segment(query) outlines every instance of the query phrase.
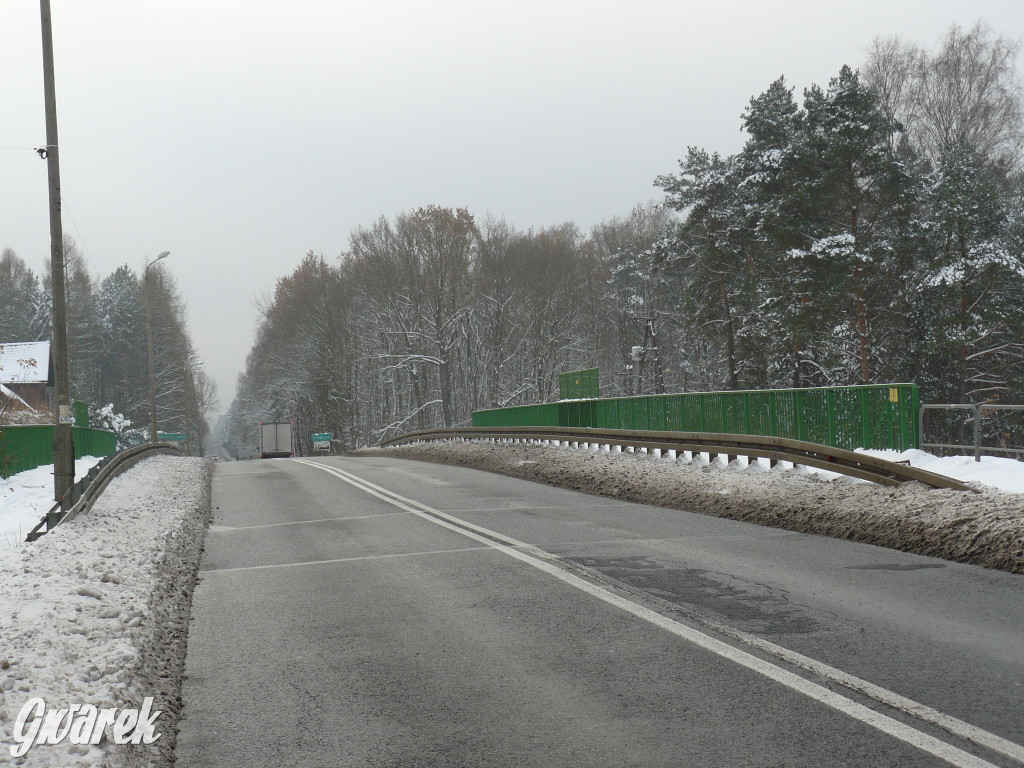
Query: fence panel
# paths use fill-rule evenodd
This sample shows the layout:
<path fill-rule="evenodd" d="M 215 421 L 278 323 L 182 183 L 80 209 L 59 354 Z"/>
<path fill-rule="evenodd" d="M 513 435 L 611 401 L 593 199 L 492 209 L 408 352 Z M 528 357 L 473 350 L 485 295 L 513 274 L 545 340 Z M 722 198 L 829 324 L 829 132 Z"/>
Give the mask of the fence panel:
<path fill-rule="evenodd" d="M 559 382 L 560 400 L 596 399 L 600 397 L 599 375 L 597 367 L 583 370 L 559 374 Z"/>
<path fill-rule="evenodd" d="M 976 461 L 980 461 L 983 454 L 1011 458 L 1024 459 L 1024 405 L 983 404 L 929 404 L 921 406 L 919 426 L 921 447 L 943 453 L 973 453 Z"/>
<path fill-rule="evenodd" d="M 5 477 L 41 466 L 53 463 L 54 425 L 23 425 L 0 427 L 0 477 Z M 75 458 L 79 459 L 85 456 L 107 456 L 117 452 L 116 437 L 115 433 L 84 427 L 73 427 L 72 432 L 75 449 Z"/>

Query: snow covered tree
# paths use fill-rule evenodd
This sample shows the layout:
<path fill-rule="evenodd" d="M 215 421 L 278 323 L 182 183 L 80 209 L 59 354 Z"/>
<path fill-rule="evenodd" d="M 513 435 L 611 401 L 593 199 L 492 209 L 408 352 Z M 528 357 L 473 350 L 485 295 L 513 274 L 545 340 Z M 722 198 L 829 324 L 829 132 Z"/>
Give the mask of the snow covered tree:
<path fill-rule="evenodd" d="M 38 341 L 49 337 L 49 316 L 40 317 L 42 305 L 41 289 L 38 278 L 17 255 L 11 248 L 5 248 L 0 255 L 0 342 Z"/>
<path fill-rule="evenodd" d="M 897 258 L 885 228 L 893 216 L 897 215 L 909 182 L 903 166 L 892 152 L 892 136 L 902 128 L 888 119 L 880 108 L 877 95 L 862 84 L 858 74 L 845 65 L 826 91 L 814 86 L 805 93 L 805 138 L 798 162 L 805 191 L 812 199 L 805 233 L 809 242 L 801 251 L 809 271 L 818 273 L 815 298 L 824 311 L 820 319 L 834 339 L 838 330 L 855 340 L 856 353 L 844 355 L 847 371 L 855 359 L 860 383 L 872 382 L 872 359 L 881 343 L 878 316 L 888 304 L 889 275 L 895 271 L 885 261 Z M 849 307 L 844 323 L 829 322 L 835 308 Z"/>
<path fill-rule="evenodd" d="M 686 214 L 674 244 L 670 247 L 665 260 L 669 267 L 687 272 L 691 275 L 688 311 L 706 319 L 706 330 L 719 334 L 724 341 L 726 387 L 738 390 L 742 372 L 737 347 L 737 338 L 742 329 L 745 305 L 737 314 L 737 302 L 742 302 L 751 295 L 752 264 L 749 260 L 749 235 L 735 157 L 725 158 L 691 146 L 685 160 L 680 162 L 680 171 L 677 175 L 657 177 L 656 184 L 666 190 L 666 204 Z"/>
<path fill-rule="evenodd" d="M 1018 190 L 1008 186 L 998 170 L 985 162 L 966 136 L 948 147 L 933 178 L 932 192 L 934 252 L 923 271 L 921 285 L 926 297 L 936 308 L 932 339 L 933 351 L 942 362 L 937 389 L 955 402 L 977 402 L 1004 396 L 1013 380 L 1019 381 L 1024 352 L 1024 323 L 1021 309 L 1024 296 L 1024 242 L 1021 238 L 1021 197 Z"/>

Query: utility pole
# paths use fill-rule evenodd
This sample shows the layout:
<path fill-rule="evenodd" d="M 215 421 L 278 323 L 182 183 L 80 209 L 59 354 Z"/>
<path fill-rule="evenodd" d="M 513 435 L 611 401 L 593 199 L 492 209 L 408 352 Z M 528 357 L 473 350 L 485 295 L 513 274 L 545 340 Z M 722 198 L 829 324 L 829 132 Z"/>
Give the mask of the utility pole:
<path fill-rule="evenodd" d="M 190 354 L 186 359 L 184 369 L 186 378 L 185 385 L 186 445 L 187 455 L 192 456 L 192 441 L 189 427 L 190 421 L 190 402 L 193 406 L 194 425 L 199 449 L 198 456 L 203 457 L 202 429 L 203 415 L 196 388 L 194 373 L 195 367 L 203 365 L 203 361 L 194 354 Z"/>
<path fill-rule="evenodd" d="M 44 79 L 46 146 L 39 154 L 47 160 L 51 249 L 51 287 L 53 308 L 52 343 L 51 353 L 54 365 L 54 392 L 57 409 L 54 439 L 54 501 L 63 499 L 73 483 L 75 474 L 72 424 L 73 420 L 70 395 L 65 296 L 65 272 L 61 215 L 60 179 L 51 16 L 49 0 L 40 0 Z"/>
<path fill-rule="evenodd" d="M 642 382 L 644 372 L 648 365 L 653 365 L 655 394 L 664 394 L 664 380 L 657 338 L 659 327 L 655 316 L 630 315 L 631 319 L 644 330 L 643 346 L 634 347 L 632 357 L 637 362 L 638 376 L 637 394 L 644 394 Z"/>
<path fill-rule="evenodd" d="M 151 301 L 150 296 L 149 270 L 156 262 L 169 256 L 169 251 L 163 251 L 157 257 L 147 264 L 144 270 L 144 299 L 146 314 L 147 343 L 149 378 L 150 426 L 150 443 L 158 442 L 158 437 L 156 411 L 155 369 Z"/>
<path fill-rule="evenodd" d="M 183 367 L 184 380 L 182 389 L 185 423 L 186 451 L 186 456 L 192 456 L 192 442 L 190 424 L 190 410 L 189 406 L 190 402 L 191 362 L 187 359 Z"/>

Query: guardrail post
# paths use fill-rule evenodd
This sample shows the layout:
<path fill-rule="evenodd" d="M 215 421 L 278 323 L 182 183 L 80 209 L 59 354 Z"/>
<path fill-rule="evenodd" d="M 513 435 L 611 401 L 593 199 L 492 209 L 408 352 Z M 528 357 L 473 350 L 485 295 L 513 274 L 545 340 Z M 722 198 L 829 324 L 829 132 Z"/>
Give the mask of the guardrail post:
<path fill-rule="evenodd" d="M 976 462 L 981 462 L 981 433 L 980 429 L 981 413 L 981 404 L 974 405 L 974 457 Z"/>
<path fill-rule="evenodd" d="M 926 409 L 925 405 L 921 405 L 919 409 L 918 428 L 918 442 L 915 447 L 919 449 L 923 449 L 923 444 L 927 441 L 925 440 L 924 421 L 925 413 Z"/>

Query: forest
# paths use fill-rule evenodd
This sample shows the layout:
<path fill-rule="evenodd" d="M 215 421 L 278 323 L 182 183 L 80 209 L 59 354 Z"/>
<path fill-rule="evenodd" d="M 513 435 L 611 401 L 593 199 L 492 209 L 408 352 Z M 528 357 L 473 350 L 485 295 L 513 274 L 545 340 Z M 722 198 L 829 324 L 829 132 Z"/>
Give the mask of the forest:
<path fill-rule="evenodd" d="M 356 228 L 336 261 L 311 252 L 260 306 L 261 323 L 236 395 L 221 425 L 221 441 L 234 455 L 250 456 L 260 420 L 293 419 L 300 437 L 328 430 L 348 448 L 371 444 L 400 431 L 468 424 L 473 410 L 557 399 L 558 372 L 599 367 L 603 395 L 907 382 L 919 384 L 922 402 L 1024 403 L 1024 100 L 1015 64 L 1020 45 L 979 24 L 968 30 L 953 26 L 934 51 L 897 39 L 877 39 L 859 69 L 844 66 L 825 86 L 809 85 L 801 98 L 782 76 L 750 100 L 740 119 L 746 142 L 734 156 L 690 146 L 676 169 L 653 180 L 665 198 L 583 232 L 572 222 L 522 231 L 500 218 L 429 205 Z"/>
<path fill-rule="evenodd" d="M 71 237 L 65 237 L 66 301 L 68 317 L 68 363 L 72 398 L 89 403 L 91 425 L 117 432 L 121 447 L 147 441 L 150 421 L 145 297 L 143 279 L 125 264 L 98 282 L 91 276 L 86 256 Z M 158 429 L 168 432 L 186 432 L 186 417 L 190 434 L 195 436 L 193 451 L 198 452 L 200 439 L 210 432 L 206 417 L 217 405 L 216 383 L 201 369 L 188 329 L 185 304 L 169 272 L 158 262 L 149 271 Z M 48 340 L 51 334 L 52 310 L 48 261 L 38 275 L 9 247 L 0 253 L 0 343 Z M 31 414 L 10 409 L 0 413 L 0 423 L 52 422 L 52 413 Z"/>

